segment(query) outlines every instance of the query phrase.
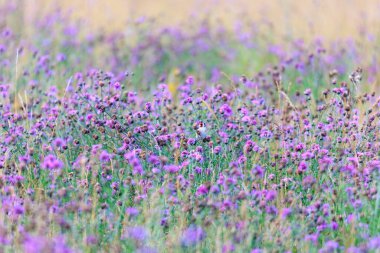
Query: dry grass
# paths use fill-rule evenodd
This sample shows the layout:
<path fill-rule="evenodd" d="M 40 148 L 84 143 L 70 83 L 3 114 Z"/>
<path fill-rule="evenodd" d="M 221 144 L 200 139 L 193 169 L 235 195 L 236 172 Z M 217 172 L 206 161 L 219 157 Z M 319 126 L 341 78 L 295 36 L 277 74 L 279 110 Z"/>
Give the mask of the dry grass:
<path fill-rule="evenodd" d="M 75 18 L 81 18 L 87 25 L 89 31 L 100 28 L 110 31 L 123 29 L 127 20 L 142 16 L 157 17 L 161 25 L 176 24 L 187 21 L 191 15 L 208 15 L 214 20 L 220 21 L 231 27 L 238 21 L 241 15 L 248 16 L 250 20 L 265 20 L 268 24 L 268 29 L 273 29 L 276 34 L 283 35 L 301 36 L 307 38 L 321 36 L 333 39 L 351 36 L 359 36 L 358 27 L 365 27 L 370 30 L 374 31 L 380 22 L 380 2 L 375 0 L 336 0 L 332 1 L 326 0 L 303 1 L 295 0 L 274 0 L 270 1 L 260 0 L 160 0 L 111 0 L 107 1 L 99 0 L 18 0 L 17 3 L 19 11 L 24 13 L 24 20 L 27 28 L 28 21 L 35 18 L 57 6 L 61 6 L 65 9 L 71 10 Z M 1 3 L 7 0 L 0 0 Z"/>

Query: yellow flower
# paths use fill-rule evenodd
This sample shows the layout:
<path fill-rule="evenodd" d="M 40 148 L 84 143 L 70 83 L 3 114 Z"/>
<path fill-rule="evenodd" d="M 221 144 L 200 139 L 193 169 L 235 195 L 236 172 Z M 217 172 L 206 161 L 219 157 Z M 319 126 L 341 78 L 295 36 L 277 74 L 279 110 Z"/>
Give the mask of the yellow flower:
<path fill-rule="evenodd" d="M 170 72 L 168 79 L 168 88 L 171 93 L 174 100 L 175 101 L 177 97 L 178 87 L 180 83 L 180 76 L 181 72 L 179 68 L 173 68 Z"/>

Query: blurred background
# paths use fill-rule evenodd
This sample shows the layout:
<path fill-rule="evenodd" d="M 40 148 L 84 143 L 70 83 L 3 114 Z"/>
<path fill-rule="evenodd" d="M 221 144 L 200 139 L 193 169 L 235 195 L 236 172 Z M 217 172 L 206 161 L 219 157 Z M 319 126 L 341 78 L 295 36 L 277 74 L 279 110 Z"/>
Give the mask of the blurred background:
<path fill-rule="evenodd" d="M 316 93 L 322 84 L 330 81 L 328 74 L 332 71 L 338 73 L 338 81 L 346 80 L 348 74 L 358 67 L 364 68 L 368 90 L 379 87 L 380 73 L 379 54 L 380 28 L 380 0 L 174 0 L 0 0 L 0 30 L 9 38 L 1 50 L 5 52 L 8 59 L 16 59 L 17 67 L 27 73 L 34 71 L 37 79 L 46 79 L 61 83 L 65 83 L 73 71 L 82 71 L 94 68 L 111 72 L 114 79 L 120 81 L 133 72 L 130 85 L 147 88 L 154 84 L 166 81 L 174 94 L 178 85 L 190 74 L 196 75 L 200 80 L 210 80 L 214 83 L 227 79 L 237 81 L 242 73 L 252 77 L 276 65 L 290 65 L 285 82 L 295 83 L 302 88 L 312 88 Z M 40 69 L 31 70 L 34 64 L 44 66 L 43 76 Z M 24 81 L 18 83 L 21 88 L 27 81 L 26 76 Z M 18 71 L 16 77 L 20 76 L 22 72 Z M 49 64 L 55 67 L 53 71 Z"/>
<path fill-rule="evenodd" d="M 207 16 L 214 22 L 223 22 L 226 27 L 233 28 L 242 18 L 246 20 L 266 22 L 276 34 L 282 36 L 286 35 L 306 38 L 321 36 L 334 39 L 339 38 L 360 36 L 360 27 L 365 27 L 370 31 L 376 31 L 380 23 L 380 1 L 376 0 L 308 0 L 302 1 L 296 0 L 162 0 L 39 0 L 16 0 L 11 1 L 19 15 L 22 29 L 28 32 L 34 28 L 27 26 L 34 20 L 55 9 L 60 8 L 71 13 L 72 19 L 78 19 L 85 24 L 89 31 L 102 30 L 110 32 L 126 28 L 126 22 L 140 18 L 155 18 L 157 24 L 166 26 L 180 24 L 186 22 L 191 22 L 193 16 Z M 7 0 L 0 0 L 0 3 L 11 2 Z"/>

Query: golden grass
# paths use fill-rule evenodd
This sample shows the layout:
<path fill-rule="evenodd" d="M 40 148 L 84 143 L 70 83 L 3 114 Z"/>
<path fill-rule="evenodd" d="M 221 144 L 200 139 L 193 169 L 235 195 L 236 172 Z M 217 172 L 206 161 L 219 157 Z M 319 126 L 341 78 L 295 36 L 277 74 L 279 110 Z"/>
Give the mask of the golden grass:
<path fill-rule="evenodd" d="M 208 15 L 214 20 L 225 23 L 226 26 L 233 27 L 243 14 L 251 20 L 268 20 L 268 30 L 271 26 L 275 34 L 284 35 L 301 36 L 306 39 L 311 37 L 320 36 L 333 39 L 351 36 L 355 37 L 359 36 L 358 27 L 362 26 L 374 32 L 380 23 L 380 2 L 376 0 L 308 0 L 303 1 L 297 0 L 170 0 L 41 0 L 16 0 L 18 8 L 22 14 L 26 27 L 31 19 L 38 18 L 41 13 L 45 13 L 58 5 L 64 9 L 72 11 L 73 17 L 83 19 L 89 31 L 100 28 L 109 31 L 124 29 L 127 20 L 142 16 L 158 18 L 158 23 L 163 25 L 176 24 L 189 21 L 190 15 Z M 0 0 L 1 3 L 8 0 Z"/>

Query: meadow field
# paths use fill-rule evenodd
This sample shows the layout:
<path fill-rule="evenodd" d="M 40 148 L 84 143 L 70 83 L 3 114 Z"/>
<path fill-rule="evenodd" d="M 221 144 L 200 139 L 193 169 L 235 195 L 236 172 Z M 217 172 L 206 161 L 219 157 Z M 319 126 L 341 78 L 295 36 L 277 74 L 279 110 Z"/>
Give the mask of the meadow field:
<path fill-rule="evenodd" d="M 204 0 L 110 1 L 91 0 L 69 1 L 22 0 L 10 1 L 0 0 L 0 252 L 53 253 L 80 252 L 136 252 L 145 253 L 168 252 L 307 252 L 330 253 L 338 252 L 365 253 L 380 252 L 380 4 L 376 1 L 335 0 L 295 1 Z"/>

